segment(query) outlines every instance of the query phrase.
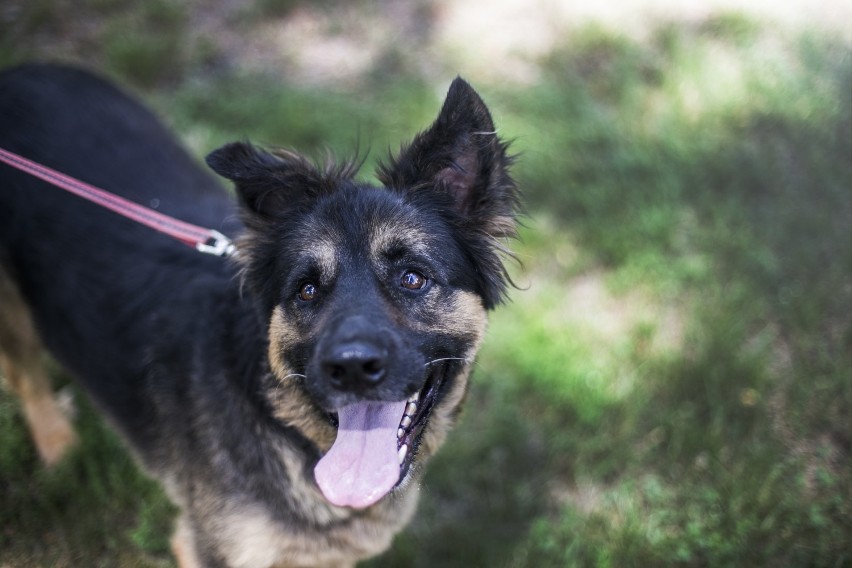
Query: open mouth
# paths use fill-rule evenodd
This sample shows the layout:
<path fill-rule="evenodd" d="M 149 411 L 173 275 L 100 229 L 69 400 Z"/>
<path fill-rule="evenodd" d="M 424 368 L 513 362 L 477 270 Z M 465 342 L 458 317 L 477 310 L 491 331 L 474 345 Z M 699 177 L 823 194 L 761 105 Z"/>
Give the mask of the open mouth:
<path fill-rule="evenodd" d="M 340 408 L 337 413 L 338 430 L 335 442 L 314 468 L 314 476 L 326 499 L 335 505 L 363 508 L 374 504 L 406 479 L 417 453 L 422 434 L 437 400 L 444 377 L 444 370 L 435 369 L 428 377 L 422 389 L 404 401 L 394 402 L 362 401 Z"/>
<path fill-rule="evenodd" d="M 404 480 L 416 455 L 421 435 L 437 399 L 439 388 L 443 381 L 443 374 L 438 371 L 429 375 L 423 388 L 407 400 L 405 409 L 397 430 L 397 454 L 400 470 L 398 485 Z"/>

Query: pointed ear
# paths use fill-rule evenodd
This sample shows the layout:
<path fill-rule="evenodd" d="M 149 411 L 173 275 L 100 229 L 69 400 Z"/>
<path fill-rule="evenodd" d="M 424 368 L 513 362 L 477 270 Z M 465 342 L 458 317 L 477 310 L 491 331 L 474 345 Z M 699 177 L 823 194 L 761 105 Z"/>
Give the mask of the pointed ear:
<path fill-rule="evenodd" d="M 469 84 L 460 78 L 456 78 L 451 85 L 437 120 L 424 132 L 417 135 L 409 146 L 403 147 L 398 156 L 379 168 L 378 177 L 383 184 L 398 191 L 405 191 L 426 186 L 448 195 L 457 213 L 493 237 L 510 237 L 515 235 L 516 227 L 515 219 L 519 206 L 518 190 L 508 171 L 512 160 L 507 154 L 507 144 L 498 139 L 491 116 L 485 104 Z"/>
<path fill-rule="evenodd" d="M 258 148 L 247 142 L 229 143 L 207 155 L 206 164 L 218 174 L 234 182 L 239 199 L 250 211 L 266 218 L 273 217 L 285 210 L 302 197 L 319 193 L 328 188 L 329 179 L 312 165 L 309 160 L 298 154 L 281 150 L 270 152 Z"/>

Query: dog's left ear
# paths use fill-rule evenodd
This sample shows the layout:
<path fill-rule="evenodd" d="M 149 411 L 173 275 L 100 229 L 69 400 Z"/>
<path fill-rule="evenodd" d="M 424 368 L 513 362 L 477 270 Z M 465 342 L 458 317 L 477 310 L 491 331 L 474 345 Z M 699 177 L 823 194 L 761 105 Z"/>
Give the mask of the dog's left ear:
<path fill-rule="evenodd" d="M 208 166 L 218 174 L 234 182 L 238 197 L 248 210 L 263 219 L 273 218 L 288 210 L 298 201 L 330 190 L 340 179 L 352 175 L 343 167 L 330 167 L 324 172 L 319 171 L 308 159 L 294 152 L 281 149 L 270 152 L 246 142 L 234 142 L 226 145 L 210 153 L 206 159 Z"/>
<path fill-rule="evenodd" d="M 380 165 L 377 176 L 383 184 L 396 191 L 407 191 L 429 186 L 450 196 L 454 209 L 461 217 L 492 237 L 514 237 L 516 233 L 516 217 L 519 207 L 518 190 L 508 171 L 512 161 L 507 154 L 507 144 L 498 139 L 491 116 L 484 102 L 469 84 L 460 78 L 456 78 L 451 85 L 437 120 L 426 131 L 421 133 L 388 164 Z"/>

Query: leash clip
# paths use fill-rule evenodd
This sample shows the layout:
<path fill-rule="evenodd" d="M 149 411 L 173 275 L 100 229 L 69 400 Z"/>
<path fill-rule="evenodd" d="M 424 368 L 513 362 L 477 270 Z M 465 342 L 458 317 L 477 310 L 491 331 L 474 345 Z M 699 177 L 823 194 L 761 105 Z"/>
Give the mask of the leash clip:
<path fill-rule="evenodd" d="M 220 257 L 229 257 L 233 255 L 236 250 L 235 246 L 231 240 L 219 232 L 214 230 L 210 230 L 210 235 L 206 242 L 197 242 L 196 249 L 200 252 Z"/>

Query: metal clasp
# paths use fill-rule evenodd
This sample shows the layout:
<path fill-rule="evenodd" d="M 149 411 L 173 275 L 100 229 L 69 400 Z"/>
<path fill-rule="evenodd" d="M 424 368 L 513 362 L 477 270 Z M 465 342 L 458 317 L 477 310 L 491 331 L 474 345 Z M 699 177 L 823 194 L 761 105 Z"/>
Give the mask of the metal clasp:
<path fill-rule="evenodd" d="M 236 251 L 236 247 L 229 238 L 217 231 L 211 229 L 210 236 L 206 242 L 196 244 L 196 249 L 203 253 L 221 257 L 231 257 Z"/>

